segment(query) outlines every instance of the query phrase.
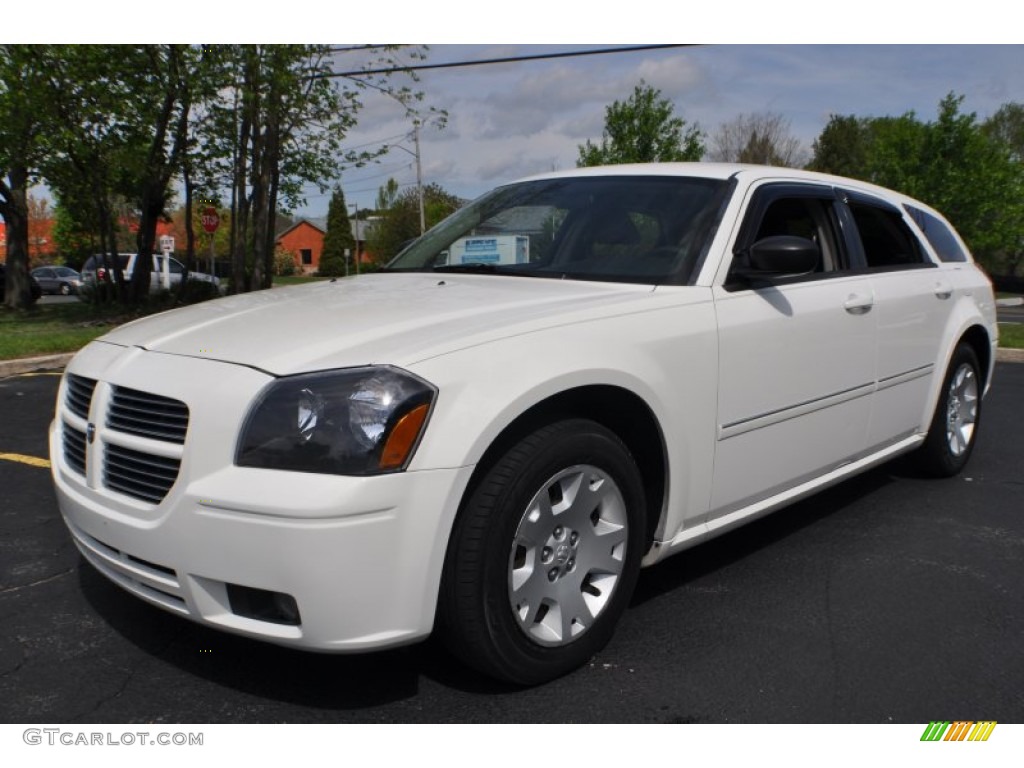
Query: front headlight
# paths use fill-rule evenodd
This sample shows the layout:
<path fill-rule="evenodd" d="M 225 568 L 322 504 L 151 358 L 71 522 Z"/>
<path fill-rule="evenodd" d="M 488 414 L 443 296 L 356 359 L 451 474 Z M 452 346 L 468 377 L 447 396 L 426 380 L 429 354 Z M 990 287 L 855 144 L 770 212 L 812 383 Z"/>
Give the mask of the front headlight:
<path fill-rule="evenodd" d="M 436 392 L 432 386 L 405 371 L 390 367 L 373 366 L 315 373 L 282 378 L 267 386 L 257 398 L 246 419 L 238 444 L 235 463 L 240 466 L 347 475 L 367 475 L 404 469 L 413 453 L 427 420 Z"/>

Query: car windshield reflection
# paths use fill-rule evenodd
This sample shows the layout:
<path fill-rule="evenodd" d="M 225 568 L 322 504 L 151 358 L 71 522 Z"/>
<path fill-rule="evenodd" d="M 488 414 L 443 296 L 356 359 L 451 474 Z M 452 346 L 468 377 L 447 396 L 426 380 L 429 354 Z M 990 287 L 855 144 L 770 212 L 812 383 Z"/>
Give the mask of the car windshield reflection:
<path fill-rule="evenodd" d="M 608 178 L 579 178 L 530 181 L 503 187 L 477 200 L 413 242 L 385 268 L 389 271 L 442 271 L 650 283 L 685 283 L 706 251 L 728 190 L 728 183 L 715 179 L 624 176 Z"/>

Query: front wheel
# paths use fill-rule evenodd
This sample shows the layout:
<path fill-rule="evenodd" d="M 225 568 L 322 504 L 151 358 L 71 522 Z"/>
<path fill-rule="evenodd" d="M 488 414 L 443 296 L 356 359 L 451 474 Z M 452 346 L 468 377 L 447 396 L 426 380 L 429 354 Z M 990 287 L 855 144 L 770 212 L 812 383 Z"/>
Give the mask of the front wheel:
<path fill-rule="evenodd" d="M 71 288 L 70 284 L 66 283 L 62 283 L 59 289 L 60 295 L 67 296 L 71 294 Z"/>
<path fill-rule="evenodd" d="M 981 412 L 981 398 L 982 386 L 980 368 L 975 351 L 968 344 L 960 344 L 955 350 L 945 376 L 934 415 L 926 440 L 915 456 L 919 468 L 927 474 L 939 477 L 950 477 L 957 474 L 966 466 L 974 446 Z"/>
<path fill-rule="evenodd" d="M 627 448 L 615 434 L 591 420 L 571 419 L 546 426 L 523 438 L 494 464 L 475 487 L 457 521 L 448 550 L 439 609 L 439 633 L 455 655 L 486 674 L 518 684 L 539 684 L 579 667 L 606 644 L 634 589 L 644 545 L 644 495 L 639 473 Z"/>

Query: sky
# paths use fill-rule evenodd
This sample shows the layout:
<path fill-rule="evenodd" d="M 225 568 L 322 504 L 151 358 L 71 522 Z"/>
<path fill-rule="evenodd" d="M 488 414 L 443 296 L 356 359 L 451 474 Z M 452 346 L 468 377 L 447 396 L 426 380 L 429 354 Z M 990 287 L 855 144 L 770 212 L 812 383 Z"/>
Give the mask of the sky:
<path fill-rule="evenodd" d="M 704 42 L 693 47 L 424 71 L 413 87 L 424 93 L 424 105 L 448 111 L 446 128 L 422 128 L 420 151 L 424 183 L 433 183 L 470 200 L 497 185 L 535 173 L 575 167 L 579 144 L 600 140 L 607 105 L 628 98 L 642 79 L 674 104 L 676 115 L 713 135 L 720 125 L 743 113 L 781 113 L 807 153 L 831 114 L 882 116 L 914 111 L 921 119 L 933 119 L 940 100 L 951 91 L 965 97 L 963 108 L 983 119 L 1008 101 L 1024 102 L 1024 47 L 1019 30 L 996 0 L 934 0 L 926 6 L 882 0 L 859 0 L 855 6 L 824 6 L 817 0 L 785 0 L 682 5 L 650 0 L 603 6 L 533 0 L 484 3 L 478 0 L 390 0 L 385 4 L 344 4 L 314 0 L 239 15 L 237 4 L 199 0 L 176 0 L 174 14 L 129 0 L 97 0 L 65 6 L 43 26 L 31 3 L 7 7 L 0 35 L 11 42 L 164 42 L 171 41 L 320 43 L 343 47 L 337 40 L 356 30 L 363 39 L 432 40 L 426 63 L 431 64 L 647 44 L 668 38 Z M 370 166 L 348 169 L 340 180 L 348 203 L 373 208 L 378 188 L 392 176 L 404 189 L 416 184 L 411 124 L 389 99 L 368 94 L 344 146 L 367 151 L 384 143 L 400 145 Z M 330 196 L 309 184 L 305 190 L 306 204 L 292 213 L 312 218 L 325 216 Z M 344 53 L 337 57 L 338 69 L 358 69 L 361 53 Z M 493 40 L 532 41 L 513 44 Z"/>
<path fill-rule="evenodd" d="M 446 128 L 421 128 L 420 155 L 424 183 L 436 183 L 456 195 L 471 199 L 497 185 L 532 174 L 575 167 L 579 144 L 600 140 L 607 105 L 628 98 L 642 79 L 672 102 L 677 116 L 713 135 L 719 126 L 743 113 L 770 112 L 782 114 L 807 151 L 832 114 L 882 116 L 915 112 L 923 121 L 935 118 L 939 101 L 950 92 L 965 96 L 962 109 L 984 119 L 1008 101 L 1024 102 L 1024 45 L 804 45 L 709 44 L 700 46 L 423 71 L 414 87 L 424 93 L 423 104 L 448 111 Z M 356 127 L 349 133 L 346 147 L 366 149 L 386 143 L 400 145 L 374 163 L 345 171 L 341 181 L 347 203 L 372 208 L 379 187 L 393 176 L 403 189 L 416 184 L 412 125 L 389 99 L 367 95 Z M 468 45 L 442 44 L 430 46 L 426 63 L 456 62 L 613 47 L 625 44 Z M 307 188 L 307 205 L 295 214 L 310 217 L 325 216 L 330 194 Z M 338 68 L 356 69 L 364 53 L 338 53 Z"/>

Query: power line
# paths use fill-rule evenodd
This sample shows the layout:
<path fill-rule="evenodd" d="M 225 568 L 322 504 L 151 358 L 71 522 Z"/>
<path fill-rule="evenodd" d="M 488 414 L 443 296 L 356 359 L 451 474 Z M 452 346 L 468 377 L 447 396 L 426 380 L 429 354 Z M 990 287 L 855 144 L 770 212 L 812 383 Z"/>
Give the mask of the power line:
<path fill-rule="evenodd" d="M 404 162 L 402 163 L 386 165 L 380 167 L 389 169 L 376 174 L 365 176 L 360 174 L 358 178 L 352 180 L 351 183 L 364 183 L 372 180 L 389 176 L 393 176 L 398 172 L 413 168 L 413 162 Z M 334 193 L 329 190 L 325 192 L 307 193 L 306 196 L 311 197 L 326 197 Z M 318 182 L 308 181 L 303 183 L 303 188 L 319 188 Z M 410 183 L 414 185 L 415 181 Z"/>
<path fill-rule="evenodd" d="M 351 146 L 343 148 L 344 152 L 353 151 L 367 146 L 376 145 L 382 145 L 400 139 L 405 139 L 409 137 L 410 132 L 407 132 L 398 134 L 378 140 L 368 141 L 361 144 Z"/>
<path fill-rule="evenodd" d="M 646 45 L 558 52 L 465 61 L 390 67 L 339 72 L 318 73 L 310 76 L 314 79 L 402 73 L 404 72 L 467 67 L 540 60 L 547 60 L 564 58 L 637 52 L 677 48 L 696 47 L 702 44 L 658 44 L 656 45 Z"/>
<path fill-rule="evenodd" d="M 381 47 L 380 45 L 368 44 L 364 44 L 362 45 L 356 45 L 340 47 L 332 47 L 327 49 L 327 53 L 332 54 L 366 50 Z"/>

